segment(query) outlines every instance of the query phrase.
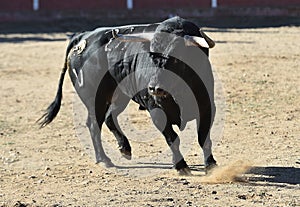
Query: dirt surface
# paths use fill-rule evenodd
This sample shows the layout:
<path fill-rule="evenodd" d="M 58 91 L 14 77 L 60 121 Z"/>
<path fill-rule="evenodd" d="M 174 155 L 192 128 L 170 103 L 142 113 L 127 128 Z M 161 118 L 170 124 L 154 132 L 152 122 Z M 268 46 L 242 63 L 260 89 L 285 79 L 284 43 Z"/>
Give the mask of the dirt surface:
<path fill-rule="evenodd" d="M 207 32 L 218 44 L 212 49 L 210 59 L 219 80 L 222 84 L 224 96 L 226 100 L 224 123 L 221 133 L 222 138 L 215 141 L 213 150 L 220 167 L 211 176 L 204 176 L 202 152 L 196 144 L 185 156 L 193 171 L 194 176 L 179 176 L 171 166 L 171 158 L 163 163 L 148 162 L 130 168 L 116 169 L 106 169 L 101 165 L 95 165 L 82 141 L 83 135 L 78 133 L 78 120 L 74 119 L 73 107 L 77 105 L 75 94 L 69 79 L 65 80 L 63 105 L 58 116 L 52 124 L 40 130 L 35 122 L 54 97 L 67 43 L 64 33 L 20 33 L 0 34 L 0 83 L 0 206 L 222 206 L 300 206 L 300 66 L 300 58 L 299 27 L 283 27 L 267 28 L 253 29 L 206 28 Z M 129 138 L 133 148 L 133 161 L 158 155 L 168 149 L 162 136 L 147 142 L 138 142 L 148 136 L 131 130 Z M 138 129 L 144 129 L 151 126 L 148 115 L 137 110 L 136 104 L 131 104 L 125 113 L 125 123 Z M 105 127 L 104 135 L 114 148 L 116 156 L 120 156 L 114 138 Z M 145 170 L 140 174 L 130 173 L 139 168 Z M 85 117 L 80 117 L 79 122 L 84 125 Z M 155 170 L 154 175 L 148 172 Z"/>

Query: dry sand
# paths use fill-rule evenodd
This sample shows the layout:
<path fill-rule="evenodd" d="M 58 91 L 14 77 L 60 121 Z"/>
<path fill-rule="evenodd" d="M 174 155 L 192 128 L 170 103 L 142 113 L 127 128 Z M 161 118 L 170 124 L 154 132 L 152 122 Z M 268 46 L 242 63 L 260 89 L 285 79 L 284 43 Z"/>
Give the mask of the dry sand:
<path fill-rule="evenodd" d="M 220 167 L 208 176 L 204 176 L 202 152 L 196 144 L 185 155 L 187 162 L 191 166 L 194 176 L 179 176 L 171 166 L 171 158 L 166 155 L 166 161 L 162 163 L 151 162 L 151 156 L 157 156 L 168 150 L 163 138 L 158 133 L 158 138 L 141 142 L 148 135 L 130 131 L 130 138 L 133 150 L 133 161 L 141 159 L 145 163 L 135 163 L 136 167 L 120 169 L 106 169 L 101 165 L 96 165 L 81 141 L 77 128 L 79 123 L 74 120 L 74 91 L 68 77 L 65 82 L 63 104 L 58 116 L 52 124 L 40 131 L 35 122 L 54 97 L 67 43 L 64 39 L 66 34 L 59 33 L 37 34 L 16 34 L 0 35 L 0 84 L 0 206 L 300 206 L 300 56 L 299 27 L 279 27 L 274 28 L 240 29 L 228 29 L 206 28 L 207 32 L 218 44 L 211 51 L 211 62 L 222 84 L 226 104 L 224 122 L 221 133 L 222 137 L 214 142 L 213 150 Z M 138 129 L 147 129 L 152 125 L 146 113 L 138 111 L 134 103 L 126 111 L 127 124 Z M 104 128 L 104 135 L 119 157 L 117 145 L 112 135 Z M 143 176 L 135 174 L 135 169 L 142 169 Z M 85 117 L 80 117 L 81 125 L 84 126 Z M 194 137 L 193 131 L 187 134 Z"/>

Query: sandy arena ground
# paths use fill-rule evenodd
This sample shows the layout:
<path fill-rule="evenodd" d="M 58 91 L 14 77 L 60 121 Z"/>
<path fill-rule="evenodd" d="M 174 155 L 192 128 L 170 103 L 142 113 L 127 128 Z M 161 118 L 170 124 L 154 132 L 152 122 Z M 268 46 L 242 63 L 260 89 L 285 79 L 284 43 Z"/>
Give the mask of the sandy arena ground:
<path fill-rule="evenodd" d="M 193 170 L 194 176 L 179 176 L 171 166 L 171 157 L 164 163 L 151 162 L 149 157 L 149 163 L 140 163 L 134 167 L 119 169 L 106 169 L 101 165 L 96 165 L 80 139 L 86 135 L 78 135 L 77 126 L 78 122 L 74 124 L 74 92 L 69 77 L 65 79 L 63 104 L 59 114 L 53 123 L 41 130 L 35 123 L 54 97 L 67 43 L 64 33 L 18 34 L 0 34 L 0 105 L 0 206 L 158 206 L 300 206 L 300 62 L 300 27 L 275 27 L 277 28 L 230 29 L 206 28 L 207 32 L 217 43 L 215 48 L 211 50 L 211 62 L 222 84 L 226 105 L 222 137 L 214 143 L 213 151 L 220 166 L 211 176 L 204 176 L 202 152 L 197 145 L 186 154 L 185 158 Z M 133 161 L 162 153 L 168 148 L 162 136 L 149 142 L 139 142 L 139 136 L 144 140 L 147 134 L 135 133 L 134 129 L 128 137 L 132 143 L 133 153 Z M 136 105 L 131 104 L 125 115 L 127 125 L 145 129 L 152 125 L 146 113 L 138 111 Z M 114 148 L 115 154 L 119 156 L 115 140 L 105 127 L 104 135 Z M 143 168 L 142 175 L 131 173 Z M 80 117 L 82 126 L 86 117 Z M 154 174 L 148 173 L 155 170 Z"/>

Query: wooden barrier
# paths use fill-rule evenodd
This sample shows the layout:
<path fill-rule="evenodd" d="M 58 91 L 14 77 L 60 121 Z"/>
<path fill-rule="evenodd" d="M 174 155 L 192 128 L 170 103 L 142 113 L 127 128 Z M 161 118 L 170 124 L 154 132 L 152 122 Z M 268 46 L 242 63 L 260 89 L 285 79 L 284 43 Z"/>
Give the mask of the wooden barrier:
<path fill-rule="evenodd" d="M 33 0 L 0 0 L 0 11 L 3 12 L 8 12 L 25 11 L 29 11 L 33 10 Z"/>
<path fill-rule="evenodd" d="M 186 9 L 190 8 L 197 9 L 206 9 L 212 7 L 212 5 L 216 5 L 214 7 L 230 8 L 231 7 L 271 7 L 292 6 L 296 6 L 300 7 L 300 0 L 0 0 L 0 12 L 6 12 L 29 11 L 37 10 L 46 11 L 74 11 L 105 10 L 109 9 L 114 10 L 131 9 L 135 10 L 148 9 Z"/>
<path fill-rule="evenodd" d="M 57 11 L 61 10 L 76 11 L 97 10 L 114 9 L 126 9 L 126 1 L 124 0 L 39 0 L 40 8 L 39 10 L 44 11 L 44 10 L 51 11 Z"/>
<path fill-rule="evenodd" d="M 133 8 L 136 9 L 163 9 L 168 8 L 166 9 L 177 8 L 210 8 L 211 4 L 211 0 L 134 0 L 136 1 L 133 0 Z"/>
<path fill-rule="evenodd" d="M 291 6 L 300 6 L 300 1 L 298 0 L 217 0 L 218 7 L 272 7 Z"/>

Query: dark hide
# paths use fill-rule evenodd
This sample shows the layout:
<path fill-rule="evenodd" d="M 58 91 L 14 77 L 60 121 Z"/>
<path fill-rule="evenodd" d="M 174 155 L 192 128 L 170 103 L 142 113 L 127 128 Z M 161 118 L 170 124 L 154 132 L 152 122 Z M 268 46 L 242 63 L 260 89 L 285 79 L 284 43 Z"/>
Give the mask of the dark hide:
<path fill-rule="evenodd" d="M 215 110 L 213 95 L 213 78 L 208 57 L 208 49 L 201 47 L 186 47 L 184 39 L 185 35 L 201 37 L 198 26 L 179 17 L 175 17 L 160 23 L 145 25 L 137 25 L 117 27 L 99 28 L 93 31 L 81 33 L 73 36 L 67 49 L 66 59 L 59 83 L 59 87 L 55 101 L 49 106 L 46 113 L 41 119 L 41 126 L 44 127 L 52 121 L 59 111 L 62 94 L 62 85 L 65 72 L 69 68 L 69 74 L 76 91 L 88 110 L 87 124 L 93 141 L 97 162 L 104 162 L 108 167 L 113 165 L 104 152 L 101 142 L 101 129 L 104 121 L 116 138 L 121 152 L 127 159 L 131 159 L 131 148 L 128 140 L 118 125 L 117 117 L 126 107 L 130 99 L 140 104 L 140 109 L 145 109 L 149 112 L 156 127 L 161 131 L 172 151 L 174 167 L 182 173 L 189 173 L 189 169 L 179 150 L 179 139 L 171 125 L 177 125 L 182 131 L 188 121 L 196 119 L 198 128 L 198 142 L 203 149 L 206 167 L 211 168 L 217 164 L 211 153 L 211 142 L 209 136 L 209 132 L 213 121 Z M 132 35 L 150 32 L 154 33 L 154 37 L 149 41 L 134 41 L 124 42 L 115 37 L 113 30 L 123 35 L 128 34 Z M 166 120 L 157 112 L 157 108 L 162 109 L 166 116 Z M 194 99 L 190 100 L 188 94 L 192 95 Z M 186 102 L 194 101 L 194 105 Z M 156 94 L 149 92 L 153 89 Z M 187 89 L 192 92 L 187 93 Z"/>

